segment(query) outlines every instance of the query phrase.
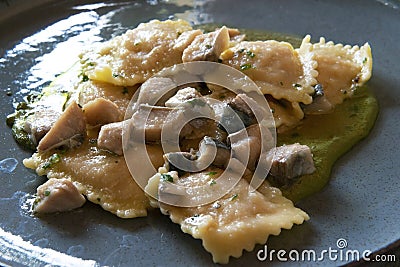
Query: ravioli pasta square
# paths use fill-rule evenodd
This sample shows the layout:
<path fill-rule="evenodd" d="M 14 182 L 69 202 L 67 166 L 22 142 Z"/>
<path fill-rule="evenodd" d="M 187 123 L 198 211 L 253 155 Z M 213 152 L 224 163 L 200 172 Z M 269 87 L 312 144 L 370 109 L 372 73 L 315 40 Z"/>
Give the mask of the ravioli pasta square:
<path fill-rule="evenodd" d="M 201 239 L 205 249 L 212 254 L 214 262 L 223 263 L 228 263 L 230 257 L 241 257 L 243 250 L 252 251 L 256 244 L 264 244 L 270 235 L 279 235 L 282 229 L 291 229 L 294 224 L 301 224 L 310 218 L 305 212 L 298 208 L 294 207 L 293 203 L 282 195 L 279 189 L 265 185 L 263 187 L 263 194 L 255 190 L 251 190 L 248 183 L 245 179 L 241 179 L 235 187 L 223 197 L 212 203 L 199 207 L 189 208 L 172 206 L 161 203 L 158 204 L 162 212 L 170 217 L 173 222 L 179 224 L 182 231 L 191 235 L 195 238 Z M 209 171 L 190 175 L 179 179 L 186 180 L 181 183 L 190 184 L 209 183 Z M 149 180 L 147 190 L 151 191 L 159 190 L 160 182 L 160 175 L 156 175 Z M 218 184 L 218 179 L 215 174 L 215 178 Z M 169 172 L 169 175 L 175 175 Z"/>
<path fill-rule="evenodd" d="M 191 31 L 192 29 L 188 22 L 182 20 L 161 22 L 157 20 L 153 20 L 147 23 L 143 23 L 133 30 L 129 30 L 124 34 L 102 44 L 98 48 L 82 53 L 81 60 L 84 66 L 83 71 L 90 79 L 98 81 L 110 83 L 115 85 L 130 86 L 143 82 L 159 71 L 164 68 L 181 62 L 183 50 L 195 37 L 199 33 L 196 31 Z"/>

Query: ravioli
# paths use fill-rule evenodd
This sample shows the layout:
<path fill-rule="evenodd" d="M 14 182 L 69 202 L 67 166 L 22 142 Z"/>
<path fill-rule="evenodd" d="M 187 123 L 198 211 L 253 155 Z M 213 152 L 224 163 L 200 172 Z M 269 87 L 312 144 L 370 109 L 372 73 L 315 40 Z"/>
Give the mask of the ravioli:
<path fill-rule="evenodd" d="M 311 51 L 311 46 L 304 45 L 301 49 L 301 55 L 296 51 L 290 43 L 271 40 L 266 41 L 243 41 L 237 44 L 233 47 L 223 52 L 222 57 L 223 63 L 242 71 L 252 79 L 260 88 L 263 94 L 270 95 L 276 100 L 287 100 L 280 103 L 276 101 L 273 104 L 275 113 L 276 127 L 284 126 L 283 129 L 290 128 L 298 124 L 304 115 L 298 103 L 309 104 L 312 102 L 313 86 L 317 84 L 316 78 L 318 73 L 315 69 L 317 65 L 314 59 L 314 55 Z M 283 102 L 290 102 L 287 109 Z M 288 112 L 282 111 L 286 109 L 290 110 Z"/>
<path fill-rule="evenodd" d="M 188 22 L 182 20 L 172 21 L 163 21 L 153 20 L 147 23 L 143 23 L 133 30 L 129 30 L 124 34 L 116 37 L 109 41 L 102 44 L 98 48 L 81 54 L 81 62 L 84 66 L 83 72 L 89 79 L 97 81 L 110 83 L 115 85 L 130 86 L 143 82 L 165 67 L 182 62 L 182 55 L 184 48 L 186 48 L 200 32 L 192 29 Z"/>
<path fill-rule="evenodd" d="M 49 178 L 66 178 L 72 181 L 77 187 L 79 191 L 87 197 L 89 201 L 99 204 L 106 210 L 122 218 L 132 218 L 146 216 L 148 207 L 150 208 L 149 202 L 143 191 L 136 183 L 132 177 L 127 167 L 123 156 L 113 155 L 106 151 L 98 149 L 95 142 L 96 135 L 92 134 L 83 145 L 76 149 L 63 152 L 57 151 L 53 151 L 53 153 L 36 153 L 30 158 L 24 160 L 24 165 L 29 168 L 34 169 L 40 175 L 45 175 Z M 163 164 L 162 155 L 162 150 L 157 146 L 149 146 L 152 163 L 156 166 L 160 166 Z M 60 160 L 54 161 L 53 155 L 57 155 Z"/>
<path fill-rule="evenodd" d="M 329 102 L 331 110 L 327 110 L 323 112 L 331 111 L 337 105 L 343 102 L 343 100 L 352 96 L 356 87 L 360 86 L 370 79 L 372 72 L 372 58 L 371 49 L 368 43 L 360 47 L 356 45 L 354 46 L 339 44 L 335 44 L 331 41 L 326 43 L 325 38 L 321 37 L 318 43 L 313 44 L 309 43 L 311 38 L 308 34 L 304 39 L 298 51 L 300 55 L 305 54 L 304 50 L 309 50 L 311 45 L 311 50 L 317 63 L 317 68 L 318 74 L 317 79 L 319 84 L 321 84 L 324 92 L 325 99 Z"/>
<path fill-rule="evenodd" d="M 243 250 L 252 251 L 256 244 L 264 244 L 270 235 L 279 235 L 282 229 L 291 229 L 294 224 L 301 224 L 310 218 L 305 212 L 295 207 L 291 201 L 283 197 L 279 189 L 263 184 L 263 194 L 254 190 L 250 190 L 248 182 L 242 178 L 232 190 L 220 199 L 214 202 L 200 207 L 190 208 L 172 206 L 161 203 L 158 204 L 162 212 L 170 217 L 173 222 L 180 225 L 182 231 L 191 235 L 195 238 L 201 239 L 205 249 L 212 254 L 214 263 L 228 263 L 230 257 L 241 257 Z M 209 184 L 212 188 L 212 180 L 218 183 L 218 177 L 222 170 L 212 169 L 212 177 L 210 177 L 210 169 L 204 172 L 183 176 L 178 179 L 187 186 L 197 186 L 201 184 Z M 157 174 L 149 180 L 146 190 L 152 191 L 159 190 L 161 174 Z M 176 173 L 163 173 L 176 177 Z M 177 181 L 175 177 L 173 183 Z"/>
<path fill-rule="evenodd" d="M 272 40 L 267 41 L 258 41 L 252 42 L 244 41 L 225 51 L 222 57 L 224 63 L 237 69 L 242 71 L 252 79 L 260 88 L 263 94 L 271 95 L 276 99 L 285 99 L 291 102 L 301 102 L 305 104 L 312 103 L 311 95 L 315 90 L 311 87 L 316 84 L 316 80 L 317 72 L 306 69 L 317 65 L 311 60 L 303 62 L 302 59 L 294 49 L 291 44 Z"/>

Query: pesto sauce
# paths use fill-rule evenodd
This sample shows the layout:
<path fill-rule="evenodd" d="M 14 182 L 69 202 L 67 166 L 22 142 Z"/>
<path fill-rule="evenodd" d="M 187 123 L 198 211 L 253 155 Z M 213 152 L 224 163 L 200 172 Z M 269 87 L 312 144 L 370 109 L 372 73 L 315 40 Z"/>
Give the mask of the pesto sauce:
<path fill-rule="evenodd" d="M 337 105 L 333 113 L 321 115 L 306 115 L 301 124 L 296 128 L 282 134 L 277 134 L 277 146 L 285 144 L 299 143 L 309 146 L 312 152 L 316 170 L 313 174 L 301 176 L 291 184 L 280 187 L 284 196 L 296 202 L 321 190 L 329 181 L 332 168 L 336 160 L 352 148 L 357 143 L 368 135 L 374 124 L 378 113 L 378 103 L 370 88 L 364 86 L 357 89 L 352 98 L 346 99 L 342 104 Z M 302 39 L 298 37 L 285 34 L 256 30 L 238 29 L 246 35 L 246 40 L 252 41 L 259 40 L 270 40 L 285 41 L 291 43 L 295 48 L 300 46 Z M 223 25 L 211 24 L 198 26 L 205 31 L 211 31 Z"/>
<path fill-rule="evenodd" d="M 283 195 L 295 202 L 321 190 L 329 181 L 331 170 L 336 160 L 352 148 L 357 143 L 368 135 L 374 124 L 378 113 L 378 103 L 370 88 L 364 86 L 357 89 L 353 97 L 345 100 L 342 104 L 338 105 L 333 113 L 321 115 L 306 115 L 300 126 L 283 134 L 278 135 L 277 145 L 296 143 L 297 142 L 309 146 L 312 152 L 316 170 L 313 174 L 302 176 L 292 184 L 281 188 Z"/>

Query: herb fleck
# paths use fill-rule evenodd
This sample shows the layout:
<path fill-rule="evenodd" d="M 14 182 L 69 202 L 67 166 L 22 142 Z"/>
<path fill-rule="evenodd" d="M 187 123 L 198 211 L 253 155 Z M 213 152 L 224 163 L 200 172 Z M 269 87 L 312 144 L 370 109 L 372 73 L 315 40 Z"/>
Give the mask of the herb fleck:
<path fill-rule="evenodd" d="M 123 87 L 122 94 L 125 94 L 123 95 L 128 94 L 128 88 L 127 87 Z"/>
<path fill-rule="evenodd" d="M 209 184 L 210 184 L 210 186 L 217 184 L 215 183 L 217 182 L 213 179 L 212 179 Z"/>
<path fill-rule="evenodd" d="M 59 154 L 55 153 L 50 157 L 50 162 L 52 163 L 56 163 L 60 162 L 60 158 Z"/>
<path fill-rule="evenodd" d="M 48 161 L 43 164 L 42 167 L 45 170 L 51 167 L 56 163 L 60 162 L 61 158 L 60 158 L 59 154 L 55 153 L 48 159 Z"/>
<path fill-rule="evenodd" d="M 89 77 L 85 74 L 82 74 L 82 82 L 86 82 L 89 81 Z"/>
<path fill-rule="evenodd" d="M 250 51 L 247 51 L 246 54 L 248 56 L 251 58 L 254 58 L 255 56 L 254 52 Z"/>
<path fill-rule="evenodd" d="M 211 49 L 212 47 L 212 45 L 208 44 L 207 44 L 204 46 L 208 49 Z"/>
<path fill-rule="evenodd" d="M 215 171 L 211 171 L 206 174 L 212 176 L 218 173 Z"/>
<path fill-rule="evenodd" d="M 246 50 L 243 48 L 239 50 L 238 49 L 238 53 L 242 53 Z"/>
<path fill-rule="evenodd" d="M 240 68 L 242 70 L 247 70 L 252 68 L 252 64 L 248 63 L 241 65 Z"/>
<path fill-rule="evenodd" d="M 368 60 L 368 58 L 366 57 L 364 58 L 362 63 L 365 64 Z"/>
<path fill-rule="evenodd" d="M 49 162 L 47 162 L 43 164 L 42 167 L 44 170 L 45 170 L 51 167 L 52 164 Z"/>
<path fill-rule="evenodd" d="M 50 191 L 48 190 L 47 189 L 44 193 L 45 196 L 49 196 L 50 195 Z"/>
<path fill-rule="evenodd" d="M 168 174 L 161 174 L 161 178 L 165 181 L 173 183 L 174 181 L 172 176 Z"/>
<path fill-rule="evenodd" d="M 117 74 L 114 73 L 112 74 L 113 78 L 117 78 L 121 75 Z"/>
<path fill-rule="evenodd" d="M 238 194 L 237 193 L 233 195 L 230 199 L 230 201 L 231 201 L 235 200 L 238 196 Z"/>
<path fill-rule="evenodd" d="M 300 84 L 296 83 L 292 85 L 294 86 L 292 87 L 299 88 L 302 86 Z"/>

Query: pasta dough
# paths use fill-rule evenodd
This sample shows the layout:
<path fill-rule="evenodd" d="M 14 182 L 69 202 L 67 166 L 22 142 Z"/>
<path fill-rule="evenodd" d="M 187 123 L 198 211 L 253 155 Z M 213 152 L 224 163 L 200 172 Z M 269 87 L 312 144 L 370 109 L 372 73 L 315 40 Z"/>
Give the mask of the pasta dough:
<path fill-rule="evenodd" d="M 182 20 L 172 21 L 170 20 L 162 22 L 157 20 L 153 20 L 147 23 L 143 23 L 133 30 L 129 30 L 124 34 L 116 37 L 109 41 L 102 44 L 96 49 L 82 53 L 81 57 L 81 61 L 84 66 L 84 73 L 89 78 L 93 80 L 110 83 L 115 85 L 130 86 L 143 82 L 165 67 L 182 62 L 182 54 L 184 49 L 192 42 L 196 35 L 200 34 L 200 31 L 193 31 L 188 22 Z"/>
<path fill-rule="evenodd" d="M 303 211 L 293 206 L 291 201 L 282 196 L 279 189 L 264 185 L 262 194 L 257 191 L 251 191 L 248 183 L 245 179 L 241 179 L 235 187 L 230 192 L 220 199 L 212 203 L 199 207 L 192 208 L 178 207 L 167 205 L 160 203 L 160 208 L 163 213 L 169 215 L 171 219 L 174 223 L 180 224 L 182 231 L 191 235 L 195 238 L 202 239 L 203 245 L 206 250 L 212 254 L 214 262 L 221 263 L 228 263 L 230 256 L 239 257 L 243 254 L 243 250 L 252 251 L 256 244 L 264 244 L 270 235 L 278 235 L 282 229 L 291 229 L 294 224 L 301 224 L 310 217 Z M 196 186 L 200 184 L 210 184 L 212 178 L 218 183 L 218 176 L 221 171 L 213 169 L 213 177 L 209 175 L 210 171 L 187 175 L 179 178 L 180 182 L 188 186 Z M 160 174 L 157 174 L 150 179 L 148 187 L 146 189 L 154 192 L 160 184 Z M 165 173 L 173 176 L 177 176 L 173 173 Z"/>
<path fill-rule="evenodd" d="M 272 96 L 274 100 L 285 100 L 280 103 L 276 101 L 272 104 L 274 112 L 274 116 L 277 129 L 282 126 L 281 130 L 291 128 L 298 124 L 304 115 L 299 103 L 308 104 L 312 103 L 313 86 L 317 84 L 316 78 L 318 73 L 315 69 L 317 65 L 314 59 L 314 55 L 311 51 L 311 46 L 304 45 L 301 49 L 301 55 L 294 49 L 291 44 L 284 42 L 279 42 L 272 40 L 266 41 L 255 41 L 251 42 L 243 41 L 222 53 L 223 63 L 242 71 L 252 79 L 260 88 L 263 94 Z M 286 105 L 281 103 L 290 102 Z"/>
<path fill-rule="evenodd" d="M 338 104 L 342 103 L 344 99 L 352 96 L 355 88 L 362 85 L 371 78 L 372 70 L 372 60 L 371 49 L 368 43 L 364 44 L 362 47 L 339 44 L 335 44 L 331 41 L 326 43 L 325 38 L 321 37 L 318 43 L 313 44 L 309 43 L 311 38 L 308 34 L 304 39 L 298 51 L 301 56 L 305 50 L 309 50 L 310 46 L 313 54 L 315 55 L 314 58 L 317 63 L 318 76 L 317 77 L 318 83 L 322 85 L 325 97 L 330 104 L 331 109 Z M 326 110 L 326 112 L 331 111 L 331 110 Z"/>
<path fill-rule="evenodd" d="M 132 177 L 126 165 L 124 157 L 111 154 L 108 152 L 98 149 L 95 143 L 90 141 L 97 136 L 92 134 L 90 138 L 82 145 L 79 148 L 56 154 L 42 153 L 36 153 L 30 158 L 24 160 L 24 165 L 29 168 L 34 169 L 40 175 L 47 175 L 47 178 L 66 178 L 72 181 L 77 187 L 79 191 L 87 197 L 89 201 L 99 204 L 106 210 L 122 218 L 133 218 L 147 215 L 147 209 L 150 208 L 149 202 L 143 191 L 136 183 Z M 148 146 L 149 153 L 152 161 L 155 166 L 160 166 L 163 164 L 161 147 L 155 146 Z M 52 160 L 53 155 L 58 155 L 59 161 Z"/>

